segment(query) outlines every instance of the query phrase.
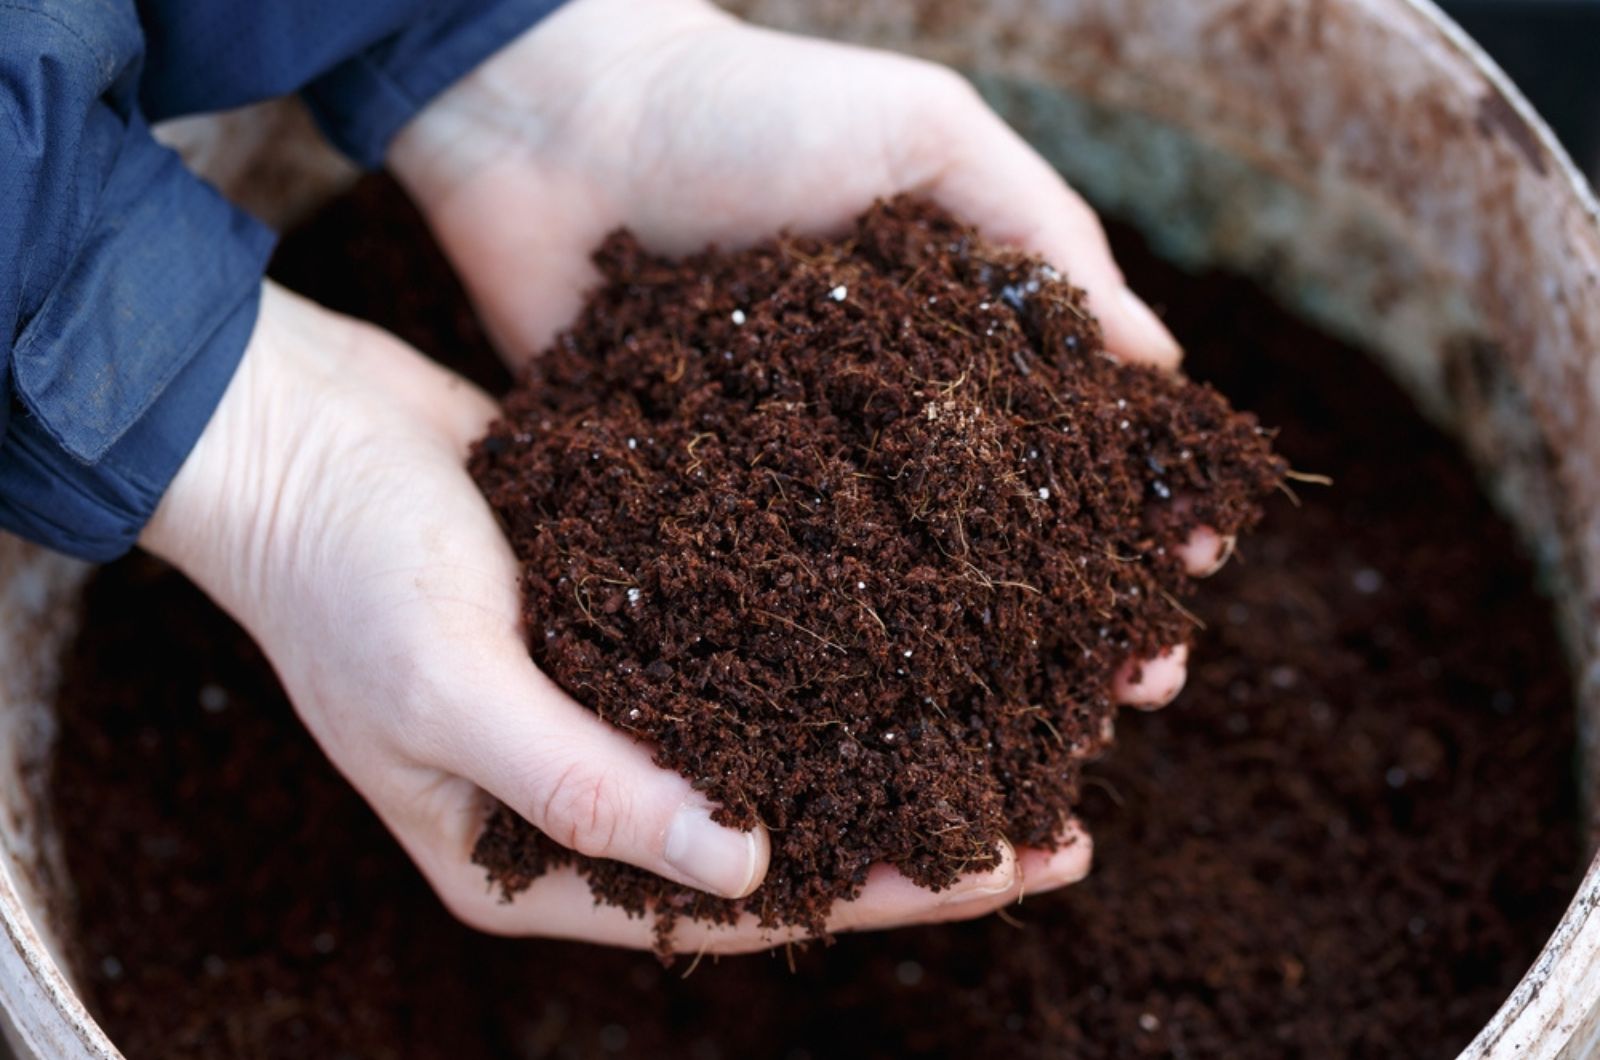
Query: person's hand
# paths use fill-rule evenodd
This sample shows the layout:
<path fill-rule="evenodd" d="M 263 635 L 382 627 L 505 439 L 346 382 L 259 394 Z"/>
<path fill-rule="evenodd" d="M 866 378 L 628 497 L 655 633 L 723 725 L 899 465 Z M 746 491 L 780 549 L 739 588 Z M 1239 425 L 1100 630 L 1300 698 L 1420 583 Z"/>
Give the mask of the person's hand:
<path fill-rule="evenodd" d="M 515 359 L 533 354 L 570 320 L 598 277 L 588 257 L 606 233 L 625 224 L 653 250 L 682 254 L 707 245 L 741 246 L 779 231 L 839 233 L 877 198 L 909 191 L 930 196 L 995 240 L 1039 253 L 1087 291 L 1113 351 L 1125 358 L 1176 367 L 1181 350 L 1156 316 L 1125 286 L 1094 212 L 952 70 L 916 59 L 774 32 L 742 23 L 703 0 L 573 0 L 427 106 L 399 135 L 390 150 L 389 165 L 421 205 L 502 348 Z"/>
<path fill-rule="evenodd" d="M 533 666 L 521 629 L 518 566 L 491 512 L 464 468 L 466 450 L 496 412 L 484 395 L 381 330 L 333 314 L 268 284 L 250 346 L 215 416 L 164 498 L 140 543 L 182 569 L 243 624 L 266 652 L 301 716 L 328 756 L 373 806 L 458 918 L 488 931 L 582 939 L 644 948 L 653 943 L 651 923 L 595 903 L 586 883 L 569 869 L 544 877 L 512 904 L 503 903 L 468 858 L 486 815 L 486 790 L 554 839 L 585 854 L 626 861 L 688 885 L 733 898 L 753 891 L 767 871 L 768 838 L 717 826 L 687 780 L 652 763 L 649 751 L 572 700 Z M 1016 898 L 1023 883 L 1014 857 L 936 896 L 880 867 L 860 901 L 839 908 L 833 923 L 839 930 L 983 912 Z M 684 949 L 759 949 L 791 936 L 762 933 L 749 921 L 729 929 L 682 924 L 675 937 Z M 1083 875 L 1088 848 L 1081 844 L 1040 863 L 1058 877 Z"/>
<path fill-rule="evenodd" d="M 790 35 L 746 25 L 703 0 L 573 0 L 431 103 L 395 139 L 388 160 L 450 256 L 499 348 L 514 365 L 534 354 L 570 321 L 599 276 L 589 256 L 609 231 L 628 226 L 650 249 L 668 254 L 747 245 L 783 229 L 804 233 L 838 233 L 877 199 L 903 192 L 926 194 L 994 240 L 1039 254 L 1087 292 L 1112 354 L 1175 370 L 1182 350 L 1155 314 L 1126 286 L 1096 215 L 1059 175 L 986 105 L 967 81 L 946 67 L 903 56 Z M 1157 707 L 1173 699 L 1185 681 L 1184 654 L 1181 649 L 1125 668 L 1118 681 L 1125 703 Z M 1209 575 L 1229 557 L 1234 542 L 1200 527 L 1182 550 L 1190 571 Z"/>
<path fill-rule="evenodd" d="M 928 195 L 996 240 L 1038 253 L 1087 290 L 1112 352 L 1126 359 L 1176 369 L 1181 351 L 1159 320 L 1125 285 L 1096 217 L 1084 202 L 950 70 L 914 59 L 782 34 L 744 25 L 701 0 L 574 0 L 432 103 L 397 137 L 389 159 L 454 262 L 500 348 L 513 363 L 532 355 L 570 321 L 598 276 L 588 256 L 607 232 L 626 225 L 654 250 L 681 254 L 707 245 L 741 246 L 779 231 L 837 233 L 876 199 L 907 191 Z M 1178 646 L 1142 663 L 1130 662 L 1117 677 L 1117 695 L 1126 704 L 1154 708 L 1172 700 L 1184 683 L 1186 651 Z M 1077 880 L 1087 870 L 1088 843 L 1084 837 L 1060 853 L 1024 849 L 1017 857 L 1022 886 L 1032 893 Z M 848 915 L 857 926 L 880 926 L 924 916 L 927 894 L 875 880 Z M 1190 571 L 1209 574 L 1226 560 L 1233 543 L 1201 527 L 1183 549 Z M 940 909 L 941 918 L 985 913 L 995 902 Z"/>

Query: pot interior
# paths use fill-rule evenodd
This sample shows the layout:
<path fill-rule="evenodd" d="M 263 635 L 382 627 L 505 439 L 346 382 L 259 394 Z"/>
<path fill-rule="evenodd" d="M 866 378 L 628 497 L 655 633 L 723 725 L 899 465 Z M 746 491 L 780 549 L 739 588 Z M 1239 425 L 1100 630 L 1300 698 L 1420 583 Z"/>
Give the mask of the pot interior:
<path fill-rule="evenodd" d="M 1575 676 L 1584 766 L 1591 766 L 1600 700 L 1595 599 L 1600 577 L 1600 435 L 1593 352 L 1600 329 L 1600 227 L 1570 165 L 1493 74 L 1427 10 L 1401 2 L 1193 4 L 1011 2 L 977 5 L 752 2 L 740 5 L 758 20 L 918 52 L 964 68 L 994 105 L 1103 211 L 1137 226 L 1161 253 L 1188 267 L 1219 265 L 1251 275 L 1297 312 L 1368 351 L 1406 388 L 1426 414 L 1462 441 L 1489 492 L 1524 536 L 1557 611 Z M 9 916 L 3 997 L 26 1043 L 58 1042 L 73 1056 L 109 1050 L 61 977 L 66 890 L 43 797 L 60 654 L 73 632 L 85 567 L 11 540 L 0 540 L 0 903 L 26 917 Z M 1576 905 L 1553 947 L 1468 1055 L 1500 1055 L 1510 1026 L 1543 1030 L 1536 1056 L 1584 1047 L 1593 992 L 1575 988 L 1597 948 Z M 1572 988 L 1554 1003 L 1540 988 L 1572 964 Z"/>

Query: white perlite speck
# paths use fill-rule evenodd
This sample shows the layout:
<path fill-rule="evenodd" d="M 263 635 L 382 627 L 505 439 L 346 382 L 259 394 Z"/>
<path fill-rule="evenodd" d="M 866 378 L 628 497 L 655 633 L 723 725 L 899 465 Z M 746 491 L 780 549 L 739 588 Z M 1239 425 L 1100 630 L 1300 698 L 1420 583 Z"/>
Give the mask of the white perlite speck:
<path fill-rule="evenodd" d="M 845 300 L 848 294 L 848 290 L 846 286 L 842 284 L 831 289 L 828 293 L 828 297 L 835 301 L 841 302 Z"/>
<path fill-rule="evenodd" d="M 746 321 L 746 314 L 740 309 L 735 309 L 731 315 L 732 323 L 738 326 L 742 326 Z"/>
<path fill-rule="evenodd" d="M 1038 495 L 1041 500 L 1049 500 L 1051 495 L 1050 490 L 1046 487 L 1040 487 L 1038 490 Z"/>
<path fill-rule="evenodd" d="M 627 590 L 626 596 L 630 605 L 637 605 L 642 598 L 642 591 L 635 587 Z"/>

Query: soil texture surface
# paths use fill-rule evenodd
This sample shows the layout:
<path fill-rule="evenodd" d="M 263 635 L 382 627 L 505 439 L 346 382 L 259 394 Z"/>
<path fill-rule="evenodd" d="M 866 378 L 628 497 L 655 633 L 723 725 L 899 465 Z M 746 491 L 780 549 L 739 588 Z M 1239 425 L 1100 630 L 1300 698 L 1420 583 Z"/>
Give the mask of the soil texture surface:
<path fill-rule="evenodd" d="M 832 946 L 663 968 L 653 955 L 478 936 L 450 920 L 385 830 L 318 752 L 250 641 L 173 573 L 137 558 L 105 569 L 90 588 L 83 633 L 69 661 L 50 791 L 76 901 L 77 971 L 92 1010 L 128 1057 L 571 1057 L 774 1058 L 1015 1056 L 1020 1058 L 1453 1056 L 1489 1017 L 1533 959 L 1573 892 L 1580 864 L 1572 695 L 1546 602 L 1461 456 L 1363 356 L 1282 313 L 1248 281 L 1177 273 L 1118 232 L 1119 261 L 1187 345 L 1189 370 L 1281 430 L 1274 444 L 1299 467 L 1332 475 L 1333 488 L 1299 488 L 1300 506 L 1278 497 L 1239 555 L 1186 605 L 1202 619 L 1187 691 L 1161 713 L 1120 717 L 1114 747 L 1084 770 L 1077 810 L 1097 839 L 1095 871 L 1076 887 L 1028 899 L 1003 919 L 841 938 Z M 286 242 L 275 265 L 279 278 L 336 308 L 369 317 L 499 389 L 507 385 L 448 270 L 395 187 L 374 179 Z"/>
<path fill-rule="evenodd" d="M 857 895 L 871 865 L 882 862 L 934 890 L 995 861 L 1000 842 L 1054 848 L 1078 799 L 1082 762 L 1100 754 L 1113 735 L 1113 681 L 1120 667 L 1190 640 L 1197 622 L 1180 601 L 1193 590 L 1176 550 L 1200 523 L 1230 535 L 1252 527 L 1285 468 L 1253 416 L 1233 412 L 1217 391 L 1161 370 L 1111 360 L 1083 294 L 1038 260 L 992 247 L 930 204 L 905 198 L 873 207 L 842 240 L 782 238 L 736 253 L 704 252 L 677 263 L 650 256 L 625 232 L 610 237 L 595 257 L 604 280 L 569 331 L 533 361 L 470 462 L 523 567 L 526 624 L 533 660 L 584 705 L 656 747 L 656 758 L 717 801 L 724 824 L 771 829 L 772 863 L 762 886 L 745 902 L 722 901 L 623 864 L 576 857 L 499 805 L 473 855 L 509 895 L 553 865 L 575 860 L 599 898 L 645 916 L 654 911 L 663 948 L 677 915 L 729 922 L 746 909 L 765 927 L 800 925 L 820 935 L 833 902 Z"/>

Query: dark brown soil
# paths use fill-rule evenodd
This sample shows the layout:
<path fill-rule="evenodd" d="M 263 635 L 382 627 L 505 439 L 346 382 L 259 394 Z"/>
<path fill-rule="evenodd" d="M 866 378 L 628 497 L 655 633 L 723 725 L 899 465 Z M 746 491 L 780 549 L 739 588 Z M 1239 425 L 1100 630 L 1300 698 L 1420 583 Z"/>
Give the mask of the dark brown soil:
<path fill-rule="evenodd" d="M 1097 837 L 1096 871 L 1081 885 L 1023 904 L 1020 929 L 998 920 L 840 939 L 839 945 L 786 955 L 703 961 L 687 979 L 645 955 L 478 937 L 450 921 L 378 822 L 319 755 L 248 640 L 176 577 L 142 561 L 115 565 L 97 578 L 64 695 L 53 793 L 70 871 L 79 891 L 80 970 L 92 1008 L 130 1057 L 877 1057 L 1453 1057 L 1530 964 L 1574 889 L 1579 858 L 1571 695 L 1545 602 L 1461 459 L 1363 357 L 1281 314 L 1247 282 L 1176 274 L 1120 236 L 1119 258 L 1188 344 L 1190 370 L 1283 428 L 1277 444 L 1300 465 L 1333 474 L 1336 487 L 1277 502 L 1241 557 L 1202 588 L 1192 607 L 1206 622 L 1187 692 L 1165 712 L 1122 718 L 1114 751 L 1088 771 L 1080 811 Z M 428 349 L 493 365 L 453 283 L 393 187 L 369 182 L 337 212 L 287 242 L 278 274 L 339 308 L 366 313 Z"/>
<path fill-rule="evenodd" d="M 605 280 L 569 331 L 533 362 L 470 462 L 524 567 L 525 617 L 533 660 L 588 708 L 655 746 L 657 762 L 682 773 L 720 804 L 724 824 L 772 829 L 772 866 L 748 902 L 725 902 L 619 863 L 576 858 L 503 805 L 495 809 L 473 855 L 509 897 L 551 866 L 576 860 L 598 898 L 639 913 L 658 909 L 665 949 L 674 915 L 729 921 L 748 908 L 765 927 L 798 924 L 820 934 L 832 903 L 857 894 L 872 863 L 885 862 L 934 890 L 994 861 L 1000 840 L 1053 848 L 1078 797 L 1081 766 L 1110 742 L 1117 669 L 1189 639 L 1196 626 L 1178 599 L 1192 588 L 1175 551 L 1198 524 L 1233 534 L 1253 526 L 1284 469 L 1261 428 L 1208 387 L 1110 359 L 1082 294 L 1037 260 L 992 248 L 929 203 L 903 199 L 873 207 L 842 241 L 787 237 L 733 254 L 706 252 L 677 263 L 648 256 L 625 232 L 612 236 L 595 258 Z"/>

